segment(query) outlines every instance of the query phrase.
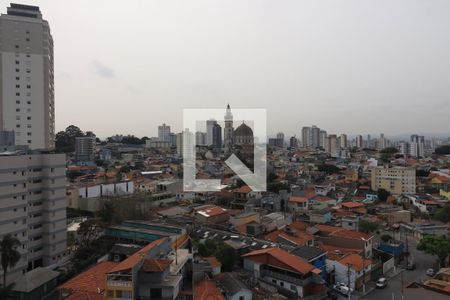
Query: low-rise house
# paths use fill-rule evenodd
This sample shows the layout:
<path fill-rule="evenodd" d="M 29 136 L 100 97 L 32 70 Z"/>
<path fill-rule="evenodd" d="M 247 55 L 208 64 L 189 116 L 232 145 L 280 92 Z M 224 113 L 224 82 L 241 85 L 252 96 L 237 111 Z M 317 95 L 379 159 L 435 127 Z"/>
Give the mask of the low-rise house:
<path fill-rule="evenodd" d="M 327 224 L 331 222 L 332 217 L 331 210 L 327 208 L 323 208 L 323 209 L 309 211 L 309 218 L 311 223 Z"/>
<path fill-rule="evenodd" d="M 361 256 L 357 254 L 352 254 L 345 256 L 339 260 L 327 260 L 327 271 L 334 273 L 335 278 L 334 282 L 340 282 L 345 283 L 353 289 L 357 289 L 361 288 L 363 284 L 370 281 L 370 276 L 372 268 L 372 261 L 369 259 L 365 259 Z"/>
<path fill-rule="evenodd" d="M 327 251 L 324 251 L 324 250 L 317 247 L 309 246 L 300 246 L 291 251 L 291 254 L 295 255 L 310 263 L 311 264 L 322 271 L 321 274 L 322 278 L 325 280 L 327 276 L 326 264 L 327 256 Z"/>
<path fill-rule="evenodd" d="M 198 222 L 202 224 L 217 224 L 224 223 L 228 221 L 230 216 L 227 211 L 227 210 L 221 207 L 212 205 L 208 205 L 206 206 L 196 210 L 195 213 L 195 217 Z"/>
<path fill-rule="evenodd" d="M 206 279 L 204 279 L 195 284 L 194 291 L 194 300 L 224 300 L 225 298 L 221 292 L 216 285 L 214 281 Z"/>
<path fill-rule="evenodd" d="M 224 273 L 222 277 L 218 278 L 219 284 L 223 291 L 227 300 L 252 300 L 252 292 L 241 280 L 237 279 L 233 273 Z"/>
<path fill-rule="evenodd" d="M 308 210 L 309 206 L 309 202 L 308 198 L 304 197 L 289 197 L 288 200 L 288 206 L 291 211 L 296 212 L 304 212 Z"/>
<path fill-rule="evenodd" d="M 19 277 L 19 279 L 15 281 L 13 288 L 14 299 L 39 300 L 44 299 L 57 285 L 57 277 L 59 276 L 59 272 L 40 267 L 32 270 Z"/>
<path fill-rule="evenodd" d="M 321 271 L 302 259 L 279 248 L 266 248 L 268 249 L 256 250 L 243 255 L 244 263 L 244 269 L 252 273 L 255 279 L 259 280 L 261 286 L 269 288 L 275 288 L 280 293 L 290 298 L 302 298 L 315 293 L 319 290 L 324 289 L 323 282 L 320 276 Z"/>

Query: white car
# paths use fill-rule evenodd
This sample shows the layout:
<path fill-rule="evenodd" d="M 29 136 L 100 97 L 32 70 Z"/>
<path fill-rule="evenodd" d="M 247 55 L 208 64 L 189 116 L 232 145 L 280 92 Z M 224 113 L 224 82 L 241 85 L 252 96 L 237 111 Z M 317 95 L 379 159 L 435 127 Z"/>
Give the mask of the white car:
<path fill-rule="evenodd" d="M 386 287 L 387 285 L 387 279 L 383 277 L 382 277 L 378 279 L 376 283 L 376 288 L 380 288 L 381 289 Z"/>
<path fill-rule="evenodd" d="M 344 295 L 349 295 L 353 290 L 350 288 L 344 283 L 336 283 L 333 287 L 333 289 Z"/>
<path fill-rule="evenodd" d="M 431 277 L 435 275 L 435 273 L 434 269 L 430 268 L 426 271 L 426 275 L 431 276 Z"/>

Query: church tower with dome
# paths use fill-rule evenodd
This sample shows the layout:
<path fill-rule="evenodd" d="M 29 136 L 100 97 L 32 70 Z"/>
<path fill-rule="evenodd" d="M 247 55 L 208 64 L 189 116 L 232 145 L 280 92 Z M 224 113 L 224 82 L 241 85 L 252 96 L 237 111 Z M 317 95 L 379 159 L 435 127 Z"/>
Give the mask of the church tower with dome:
<path fill-rule="evenodd" d="M 233 148 L 234 140 L 234 139 L 233 116 L 231 112 L 230 106 L 228 103 L 224 120 L 225 121 L 224 134 L 224 152 L 227 153 L 231 153 Z"/>

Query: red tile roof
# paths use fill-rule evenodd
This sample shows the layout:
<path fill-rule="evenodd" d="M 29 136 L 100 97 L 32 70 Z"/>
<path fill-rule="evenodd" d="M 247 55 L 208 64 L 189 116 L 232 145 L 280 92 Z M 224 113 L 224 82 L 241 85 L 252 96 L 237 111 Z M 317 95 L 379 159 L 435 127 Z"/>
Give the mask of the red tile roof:
<path fill-rule="evenodd" d="M 205 258 L 211 266 L 211 267 L 215 268 L 223 266 L 221 264 L 215 256 L 210 256 Z"/>
<path fill-rule="evenodd" d="M 356 202 L 343 202 L 341 205 L 346 208 L 353 208 L 364 207 L 364 204 Z"/>
<path fill-rule="evenodd" d="M 199 210 L 198 209 L 197 213 L 205 217 L 212 217 L 217 216 L 223 214 L 227 214 L 227 210 L 221 207 L 217 206 L 212 206 L 205 209 Z"/>
<path fill-rule="evenodd" d="M 239 188 L 234 190 L 234 192 L 240 193 L 244 193 L 246 194 L 251 192 L 252 190 L 249 186 L 245 185 L 243 186 L 242 186 Z"/>
<path fill-rule="evenodd" d="M 149 251 L 163 243 L 165 240 L 164 238 L 152 242 L 137 252 L 130 256 L 128 258 L 121 262 L 117 265 L 111 270 L 107 273 L 113 273 L 132 269 L 135 266 L 144 259 L 147 255 Z"/>
<path fill-rule="evenodd" d="M 308 201 L 308 198 L 304 197 L 289 197 L 288 201 L 290 202 L 299 203 L 304 203 Z"/>
<path fill-rule="evenodd" d="M 286 251 L 279 248 L 269 248 L 267 249 L 256 250 L 246 254 L 242 256 L 250 259 L 253 257 L 262 256 L 269 257 L 273 258 L 284 265 L 285 268 L 291 269 L 302 274 L 306 274 L 316 268 L 307 262 L 296 256 Z M 270 262 L 266 263 L 269 264 Z"/>
<path fill-rule="evenodd" d="M 350 267 L 357 271 L 358 272 L 362 270 L 363 270 L 363 266 L 366 267 L 372 264 L 372 261 L 369 259 L 362 259 L 364 258 L 357 254 L 351 254 L 346 256 L 340 260 L 338 261 L 343 265 L 347 266 L 346 265 L 350 264 Z"/>
<path fill-rule="evenodd" d="M 279 237 L 283 238 L 283 239 L 295 244 L 298 246 L 302 246 L 313 240 L 313 238 L 311 235 L 303 233 L 296 236 L 287 234 L 287 233 L 282 232 L 284 233 L 280 233 Z"/>
<path fill-rule="evenodd" d="M 97 264 L 83 272 L 66 282 L 62 285 L 57 288 L 61 290 L 69 291 L 72 295 L 65 299 L 77 300 L 78 299 L 103 299 L 103 295 L 98 293 L 99 290 L 102 294 L 105 289 L 105 275 L 113 269 L 119 263 L 110 261 L 105 261 Z"/>
<path fill-rule="evenodd" d="M 194 300 L 223 300 L 225 299 L 223 295 L 217 287 L 215 283 L 213 281 L 204 279 L 206 280 L 199 281 L 195 286 L 194 293 Z"/>
<path fill-rule="evenodd" d="M 146 259 L 143 264 L 141 270 L 141 271 L 151 273 L 157 273 L 162 272 L 168 268 L 172 262 L 172 260 L 166 259 L 156 259 L 152 258 L 150 259 Z"/>

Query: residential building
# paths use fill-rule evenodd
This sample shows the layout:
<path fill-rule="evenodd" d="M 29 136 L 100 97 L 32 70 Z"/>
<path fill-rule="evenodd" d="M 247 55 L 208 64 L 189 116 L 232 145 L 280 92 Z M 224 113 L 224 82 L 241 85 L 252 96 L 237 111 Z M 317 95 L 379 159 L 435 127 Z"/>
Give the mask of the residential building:
<path fill-rule="evenodd" d="M 324 130 L 320 130 L 319 145 L 320 147 L 324 149 L 325 147 L 327 135 L 327 132 Z"/>
<path fill-rule="evenodd" d="M 359 150 L 360 149 L 364 148 L 364 143 L 362 135 L 357 135 L 356 138 L 356 146 Z"/>
<path fill-rule="evenodd" d="M 336 135 L 335 134 L 331 134 L 327 136 L 325 144 L 325 152 L 329 154 L 333 157 L 338 157 L 340 153 L 339 152 L 339 148 L 338 139 Z"/>
<path fill-rule="evenodd" d="M 341 134 L 339 138 L 339 144 L 340 148 L 345 149 L 349 148 L 348 147 L 348 142 L 347 135 L 345 134 Z"/>
<path fill-rule="evenodd" d="M 347 284 L 353 290 L 361 288 L 363 284 L 370 282 L 370 277 L 372 269 L 372 260 L 368 259 L 365 259 L 361 256 L 357 254 L 349 254 L 340 259 L 336 260 L 327 259 L 327 271 L 329 272 L 333 271 L 335 277 L 333 282 L 338 282 Z"/>
<path fill-rule="evenodd" d="M 231 273 L 224 273 L 223 276 L 218 279 L 220 287 L 223 289 L 225 296 L 225 300 L 252 300 L 252 292 L 242 281 L 237 278 L 235 274 Z"/>
<path fill-rule="evenodd" d="M 212 146 L 215 151 L 221 151 L 222 147 L 222 128 L 219 124 L 215 123 L 213 127 L 213 135 Z"/>
<path fill-rule="evenodd" d="M 257 279 L 262 287 L 276 288 L 278 292 L 286 296 L 291 299 L 299 297 L 302 298 L 312 294 L 312 286 L 317 285 L 321 285 L 323 281 L 320 276 L 321 270 L 315 267 L 306 261 L 297 256 L 287 252 L 279 248 L 265 248 L 267 249 L 256 250 L 243 255 L 244 263 L 244 268 L 252 274 L 255 279 Z"/>
<path fill-rule="evenodd" d="M 90 162 L 94 161 L 95 155 L 95 145 L 96 137 L 94 136 L 85 136 L 83 137 L 76 137 L 75 140 L 75 160 L 77 163 Z"/>
<path fill-rule="evenodd" d="M 415 157 L 424 157 L 425 151 L 425 141 L 424 136 L 415 135 L 411 135 L 410 139 L 409 154 L 410 156 Z"/>
<path fill-rule="evenodd" d="M 296 136 L 292 136 L 289 141 L 289 145 L 290 149 L 294 149 L 298 148 L 298 138 L 297 140 Z"/>
<path fill-rule="evenodd" d="M 20 241 L 18 249 L 21 257 L 18 263 L 8 271 L 7 282 L 11 282 L 26 272 L 38 267 L 56 264 L 66 253 L 66 193 L 65 154 L 31 154 L 29 155 L 4 155 L 0 157 L 0 238 L 9 233 Z"/>
<path fill-rule="evenodd" d="M 308 148 L 312 147 L 312 140 L 311 127 L 305 126 L 303 126 L 301 131 L 302 135 L 301 136 L 302 145 L 300 145 L 304 148 Z"/>
<path fill-rule="evenodd" d="M 200 146 L 207 145 L 207 133 L 198 131 L 195 133 L 196 145 Z"/>
<path fill-rule="evenodd" d="M 320 147 L 320 128 L 319 128 L 315 125 L 314 124 L 311 128 L 311 146 L 314 150 L 315 149 L 319 147 Z"/>
<path fill-rule="evenodd" d="M 278 132 L 276 136 L 277 142 L 277 146 L 281 148 L 283 148 L 285 143 L 285 137 L 284 133 L 280 132 L 279 133 Z"/>
<path fill-rule="evenodd" d="M 371 174 L 371 186 L 372 190 L 376 191 L 379 189 L 384 189 L 388 191 L 393 194 L 412 193 L 416 193 L 416 172 L 415 168 L 405 167 L 384 167 L 383 166 L 372 169 Z"/>
<path fill-rule="evenodd" d="M 158 139 L 162 141 L 170 141 L 170 138 L 171 130 L 170 126 L 169 126 L 164 123 L 162 125 L 158 126 Z"/>
<path fill-rule="evenodd" d="M 55 132 L 54 85 L 53 58 L 53 40 L 48 22 L 43 19 L 39 7 L 12 3 L 7 9 L 7 14 L 0 15 L 0 67 L 0 131 L 15 131 L 15 145 L 27 145 L 32 149 L 47 149 L 54 148 Z"/>
<path fill-rule="evenodd" d="M 213 128 L 216 123 L 217 125 L 217 121 L 213 119 L 211 119 L 206 121 L 206 144 L 209 146 L 213 144 Z"/>

